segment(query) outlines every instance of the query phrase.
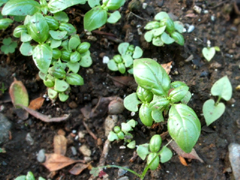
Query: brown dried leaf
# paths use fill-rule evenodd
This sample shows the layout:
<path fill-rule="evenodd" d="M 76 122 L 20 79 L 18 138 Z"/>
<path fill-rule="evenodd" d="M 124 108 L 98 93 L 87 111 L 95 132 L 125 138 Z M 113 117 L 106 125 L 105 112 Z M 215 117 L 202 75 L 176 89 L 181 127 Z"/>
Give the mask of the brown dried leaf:
<path fill-rule="evenodd" d="M 53 140 L 54 144 L 54 153 L 57 154 L 65 155 L 66 154 L 67 146 L 67 138 L 66 140 L 65 136 L 61 135 L 55 135 L 54 138 L 54 142 Z"/>
<path fill-rule="evenodd" d="M 28 107 L 29 108 L 35 110 L 37 110 L 41 108 L 43 104 L 45 99 L 43 97 L 39 97 L 31 101 Z"/>
<path fill-rule="evenodd" d="M 50 171 L 56 171 L 65 167 L 74 163 L 75 163 L 79 162 L 84 163 L 84 160 L 74 160 L 59 154 L 45 154 L 46 159 L 44 163 L 42 164 Z"/>
<path fill-rule="evenodd" d="M 187 166 L 188 166 L 188 165 L 185 159 L 181 156 L 179 156 L 179 159 L 182 165 Z"/>
<path fill-rule="evenodd" d="M 167 73 L 168 75 L 170 72 L 172 67 L 171 63 L 172 65 L 172 61 L 170 62 L 165 64 L 161 64 L 161 65 L 165 70 Z"/>
<path fill-rule="evenodd" d="M 177 145 L 175 141 L 172 141 L 170 144 L 171 148 L 180 156 L 184 158 L 192 159 L 196 159 L 200 161 L 202 163 L 204 162 L 198 155 L 195 150 L 196 149 L 191 149 L 193 150 L 189 153 L 186 153 Z"/>
<path fill-rule="evenodd" d="M 78 175 L 84 170 L 88 168 L 89 164 L 78 163 L 74 165 L 69 171 L 69 173 L 73 174 L 74 175 Z"/>
<path fill-rule="evenodd" d="M 132 86 L 132 84 L 136 84 L 136 83 L 133 77 L 131 76 L 115 76 L 115 77 L 108 75 L 109 78 L 112 79 L 115 86 L 122 88 L 126 86 Z"/>

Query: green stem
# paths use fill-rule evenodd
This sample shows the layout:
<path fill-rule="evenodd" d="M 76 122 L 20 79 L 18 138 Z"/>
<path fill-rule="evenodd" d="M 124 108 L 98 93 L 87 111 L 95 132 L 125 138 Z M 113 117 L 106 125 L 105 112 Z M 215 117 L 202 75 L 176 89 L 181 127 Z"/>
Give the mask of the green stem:
<path fill-rule="evenodd" d="M 215 106 L 218 105 L 219 101 L 220 103 L 221 97 L 222 96 L 219 96 L 217 102 L 216 101 Z"/>
<path fill-rule="evenodd" d="M 103 166 L 104 169 L 105 167 L 108 168 L 110 167 L 122 169 L 128 171 L 137 176 L 141 178 L 142 178 L 142 175 L 139 174 L 133 170 L 132 170 L 128 168 L 123 167 L 116 165 L 106 165 L 108 166 Z"/>

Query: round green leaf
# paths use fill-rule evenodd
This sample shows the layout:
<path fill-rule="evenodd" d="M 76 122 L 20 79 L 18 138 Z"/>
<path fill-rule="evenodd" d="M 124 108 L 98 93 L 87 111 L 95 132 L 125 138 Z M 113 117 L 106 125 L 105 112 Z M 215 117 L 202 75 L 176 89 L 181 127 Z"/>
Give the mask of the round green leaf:
<path fill-rule="evenodd" d="M 154 37 L 152 40 L 152 44 L 156 46 L 164 46 L 164 42 L 162 41 L 160 37 Z"/>
<path fill-rule="evenodd" d="M 126 123 L 121 123 L 121 130 L 126 134 L 130 131 L 132 131 L 133 130 L 130 124 Z"/>
<path fill-rule="evenodd" d="M 52 50 L 49 45 L 45 44 L 40 44 L 36 46 L 33 51 L 33 59 L 35 63 L 39 70 L 43 72 L 43 73 L 47 73 L 47 72 L 52 60 Z"/>
<path fill-rule="evenodd" d="M 189 87 L 187 86 L 180 86 L 174 89 L 170 92 L 169 97 L 172 103 L 173 102 L 175 103 L 181 101 L 186 95 L 188 91 Z"/>
<path fill-rule="evenodd" d="M 67 83 L 71 85 L 83 85 L 84 84 L 84 80 L 83 79 L 79 74 L 73 73 L 69 73 L 68 75 L 67 73 L 66 79 Z"/>
<path fill-rule="evenodd" d="M 175 32 L 172 33 L 171 36 L 175 41 L 177 44 L 178 42 L 178 44 L 183 46 L 184 44 L 184 37 L 179 33 L 175 31 Z"/>
<path fill-rule="evenodd" d="M 174 39 L 170 37 L 167 33 L 163 32 L 161 36 L 161 40 L 166 44 L 172 44 L 174 41 Z"/>
<path fill-rule="evenodd" d="M 71 63 L 75 63 L 79 61 L 80 61 L 81 57 L 80 52 L 79 54 L 76 50 L 75 52 L 72 52 L 70 57 L 70 61 Z"/>
<path fill-rule="evenodd" d="M 92 59 L 90 53 L 90 51 L 88 51 L 83 54 L 81 54 L 81 57 L 80 66 L 85 67 L 90 67 L 92 64 Z"/>
<path fill-rule="evenodd" d="M 91 46 L 89 42 L 84 42 L 80 44 L 77 48 L 77 50 L 80 54 L 85 53 L 89 50 L 90 46 Z"/>
<path fill-rule="evenodd" d="M 88 3 L 91 8 L 96 7 L 94 6 L 99 6 L 100 4 L 100 0 L 88 0 Z"/>
<path fill-rule="evenodd" d="M 79 63 L 75 63 L 67 62 L 67 66 L 71 72 L 72 70 L 73 73 L 77 73 L 78 72 L 80 68 L 80 64 Z"/>
<path fill-rule="evenodd" d="M 117 66 L 120 73 L 124 74 L 126 72 L 126 68 L 124 64 L 122 63 L 118 63 Z"/>
<path fill-rule="evenodd" d="M 130 111 L 135 112 L 139 111 L 138 110 L 138 105 L 142 103 L 138 100 L 137 95 L 136 93 L 133 93 L 129 95 L 124 98 L 124 107 Z"/>
<path fill-rule="evenodd" d="M 176 30 L 180 33 L 183 33 L 184 26 L 182 22 L 178 21 L 174 21 L 174 26 Z"/>
<path fill-rule="evenodd" d="M 144 125 L 149 127 L 152 126 L 154 120 L 153 119 L 151 114 L 152 110 L 149 108 L 149 104 L 147 103 L 143 103 L 140 108 L 139 111 L 139 117 L 141 121 Z"/>
<path fill-rule="evenodd" d="M 58 96 L 61 102 L 65 102 L 69 97 L 70 96 L 66 94 L 62 92 L 63 93 L 59 93 Z"/>
<path fill-rule="evenodd" d="M 69 87 L 69 85 L 66 81 L 62 80 L 60 80 L 56 78 L 55 81 L 54 90 L 58 92 L 62 92 L 66 91 Z"/>
<path fill-rule="evenodd" d="M 72 35 L 69 41 L 69 45 L 68 43 L 69 46 L 70 51 L 71 50 L 75 50 L 80 44 L 81 42 L 79 36 L 75 34 L 76 35 Z"/>
<path fill-rule="evenodd" d="M 67 35 L 67 31 L 58 31 L 50 30 L 49 33 L 54 40 L 61 40 Z"/>
<path fill-rule="evenodd" d="M 0 19 L 0 30 L 6 29 L 13 21 L 12 19 L 6 18 L 2 18 L 4 19 Z"/>
<path fill-rule="evenodd" d="M 191 152 L 193 147 L 196 143 L 199 137 L 201 129 L 201 125 L 199 120 L 196 114 L 195 113 L 191 108 L 184 104 L 175 104 L 171 106 L 169 113 L 168 126 L 168 130 L 171 137 L 175 140 L 178 145 L 184 152 L 189 153 Z"/>
<path fill-rule="evenodd" d="M 121 15 L 119 11 L 114 11 L 116 12 L 111 13 L 107 20 L 107 22 L 113 24 L 117 22 L 121 17 Z"/>
<path fill-rule="evenodd" d="M 203 112 L 205 120 L 207 124 L 207 126 L 208 126 L 219 118 L 221 117 L 225 110 L 225 105 L 223 103 L 219 103 L 215 105 L 215 104 L 214 100 L 210 99 L 206 101 L 203 106 Z"/>
<path fill-rule="evenodd" d="M 136 94 L 137 92 L 137 97 L 143 102 L 150 103 L 148 102 L 152 101 L 153 97 L 153 93 L 149 90 L 147 90 L 143 88 L 140 86 L 138 86 L 137 89 Z"/>
<path fill-rule="evenodd" d="M 126 54 L 122 55 L 122 58 L 125 65 L 125 67 L 130 67 L 133 63 L 133 59 L 130 55 Z"/>
<path fill-rule="evenodd" d="M 161 111 L 157 109 L 153 109 L 151 113 L 151 115 L 154 121 L 158 123 L 159 122 L 163 122 L 164 121 L 164 117 L 163 116 L 162 111 Z"/>
<path fill-rule="evenodd" d="M 183 104 L 187 104 L 190 100 L 192 96 L 191 92 L 189 90 L 185 96 L 181 101 Z"/>
<path fill-rule="evenodd" d="M 109 11 L 110 10 L 116 10 L 120 8 L 125 2 L 125 0 L 108 0 L 106 5 Z"/>
<path fill-rule="evenodd" d="M 61 0 L 63 1 L 59 0 L 50 0 L 48 4 L 49 11 L 52 13 L 55 13 L 63 10 L 69 7 L 73 6 L 77 4 L 85 4 L 86 2 L 86 0 Z"/>
<path fill-rule="evenodd" d="M 211 94 L 215 96 L 219 96 L 220 97 L 227 101 L 229 101 L 231 99 L 232 95 L 232 87 L 231 83 L 228 78 L 229 77 L 225 76 L 223 77 L 214 83 L 214 84 L 211 89 Z"/>
<path fill-rule="evenodd" d="M 122 55 L 126 54 L 126 52 L 129 46 L 129 43 L 125 42 L 124 43 L 120 43 L 118 47 L 118 52 Z"/>
<path fill-rule="evenodd" d="M 22 32 L 21 35 L 21 42 L 28 42 L 32 40 L 32 37 L 28 34 L 26 32 Z"/>
<path fill-rule="evenodd" d="M 216 52 L 215 48 L 213 47 L 209 48 L 205 47 L 202 49 L 202 53 L 204 57 L 207 61 L 211 61 L 211 60 L 214 56 Z"/>
<path fill-rule="evenodd" d="M 163 147 L 160 152 L 160 162 L 163 163 L 167 162 L 168 161 L 172 158 L 173 154 L 172 152 L 168 147 L 164 146 Z"/>
<path fill-rule="evenodd" d="M 61 45 L 62 41 L 61 40 L 57 40 L 53 39 L 52 38 L 50 47 L 53 48 L 57 48 Z"/>
<path fill-rule="evenodd" d="M 171 18 L 167 18 L 165 22 L 166 24 L 166 31 L 171 34 L 172 33 L 176 30 L 175 29 L 174 23 Z"/>
<path fill-rule="evenodd" d="M 33 53 L 33 48 L 29 42 L 25 42 L 21 44 L 20 49 L 21 54 L 25 56 L 31 56 Z"/>
<path fill-rule="evenodd" d="M 182 86 L 187 86 L 184 82 L 180 81 L 175 81 L 171 83 L 171 88 L 176 88 Z"/>
<path fill-rule="evenodd" d="M 55 100 L 58 94 L 58 92 L 50 88 L 48 88 L 48 94 L 49 98 L 53 100 L 54 98 Z"/>
<path fill-rule="evenodd" d="M 165 31 L 166 27 L 167 26 L 162 26 L 164 27 L 157 28 L 152 30 L 153 36 L 155 37 L 159 36 Z"/>
<path fill-rule="evenodd" d="M 165 18 L 170 18 L 168 14 L 165 12 L 159 12 L 159 13 L 155 15 L 154 19 L 160 21 L 164 19 Z"/>
<path fill-rule="evenodd" d="M 131 141 L 131 142 L 127 144 L 127 147 L 130 149 L 134 149 L 136 146 L 136 141 L 134 140 L 135 141 Z"/>
<path fill-rule="evenodd" d="M 142 56 L 143 52 L 143 50 L 138 46 L 136 46 L 134 50 L 133 57 L 135 59 L 140 58 Z"/>
<path fill-rule="evenodd" d="M 157 153 L 160 149 L 162 142 L 161 136 L 158 134 L 156 134 L 152 136 L 150 140 L 149 147 L 149 148 L 151 152 L 156 152 Z"/>
<path fill-rule="evenodd" d="M 66 23 L 62 22 L 59 27 L 59 30 L 63 31 L 67 31 L 68 35 L 72 35 L 76 34 L 76 30 L 74 26 L 72 24 L 68 23 Z"/>
<path fill-rule="evenodd" d="M 13 32 L 13 36 L 17 38 L 21 38 L 20 37 L 22 33 L 23 32 L 27 32 L 27 27 L 24 25 L 20 25 L 16 27 Z"/>
<path fill-rule="evenodd" d="M 157 21 L 152 21 L 148 23 L 147 23 L 145 27 L 144 28 L 144 29 L 149 30 L 156 29 L 154 28 L 159 28 L 160 27 L 160 23 Z"/>
<path fill-rule="evenodd" d="M 109 69 L 112 71 L 118 71 L 118 68 L 116 62 L 112 59 L 110 61 L 109 59 L 107 66 L 108 66 L 108 70 Z"/>
<path fill-rule="evenodd" d="M 142 144 L 138 146 L 136 151 L 137 151 L 138 156 L 143 160 L 145 160 L 146 157 L 149 153 L 149 144 L 145 143 L 147 144 Z"/>
<path fill-rule="evenodd" d="M 117 135 L 117 134 L 112 131 L 110 131 L 108 136 L 108 140 L 111 141 L 118 140 L 119 139 Z"/>
<path fill-rule="evenodd" d="M 151 42 L 153 37 L 153 32 L 151 31 L 147 31 L 144 35 L 144 37 L 147 42 Z"/>
<path fill-rule="evenodd" d="M 65 12 L 61 11 L 54 14 L 54 19 L 55 19 L 60 22 L 65 22 L 66 24 L 69 20 L 68 16 Z"/>
<path fill-rule="evenodd" d="M 149 169 L 154 170 L 156 170 L 159 165 L 160 158 L 159 157 L 157 154 L 158 153 L 150 153 L 148 156 L 147 161 L 147 165 L 151 164 L 149 168 Z"/>
<path fill-rule="evenodd" d="M 9 0 L 4 6 L 2 10 L 2 15 L 7 15 L 20 16 L 33 15 L 35 13 L 40 12 L 40 4 L 37 2 L 33 0 Z"/>
<path fill-rule="evenodd" d="M 95 30 L 96 29 L 104 25 L 107 21 L 107 11 L 105 10 L 100 6 L 97 6 L 95 7 L 86 13 L 84 17 L 84 29 L 85 29 L 89 31 Z"/>
<path fill-rule="evenodd" d="M 168 98 L 162 96 L 158 96 L 154 95 L 154 97 L 149 106 L 151 109 L 154 109 L 162 111 L 163 110 L 168 106 L 170 102 Z"/>

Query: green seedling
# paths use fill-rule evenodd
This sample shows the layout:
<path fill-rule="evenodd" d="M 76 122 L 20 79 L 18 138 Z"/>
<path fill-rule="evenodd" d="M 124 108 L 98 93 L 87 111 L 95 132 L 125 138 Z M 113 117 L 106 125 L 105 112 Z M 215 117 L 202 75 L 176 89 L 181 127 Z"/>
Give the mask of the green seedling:
<path fill-rule="evenodd" d="M 7 87 L 6 89 L 4 83 L 2 83 L 2 88 L 1 86 L 0 90 L 2 93 L 3 95 L 4 93 L 7 89 Z"/>
<path fill-rule="evenodd" d="M 135 140 L 131 140 L 133 139 L 133 135 L 128 131 L 132 131 L 135 126 L 136 126 L 137 122 L 135 120 L 131 119 L 126 123 L 121 123 L 121 129 L 119 126 L 115 126 L 113 131 L 110 131 L 109 136 L 108 134 L 108 139 L 109 141 L 120 140 L 124 140 L 124 143 L 128 145 L 126 146 L 131 149 L 134 149 L 136 144 Z"/>
<path fill-rule="evenodd" d="M 144 29 L 149 30 L 145 33 L 144 37 L 147 42 L 152 42 L 153 45 L 158 46 L 164 46 L 164 44 L 171 44 L 175 42 L 179 44 L 180 45 L 184 45 L 184 38 L 181 33 L 182 33 L 184 28 L 182 23 L 179 21 L 173 21 L 166 12 L 161 12 L 157 14 L 156 14 L 154 18 L 155 21 L 150 21 L 152 22 L 147 23 Z"/>
<path fill-rule="evenodd" d="M 220 51 L 220 48 L 217 46 L 213 47 L 205 47 L 202 49 L 202 53 L 204 57 L 207 61 L 211 61 L 214 56 L 216 52 L 216 51 Z"/>
<path fill-rule="evenodd" d="M 113 24 L 117 22 L 121 17 L 121 15 L 119 11 L 114 11 L 120 8 L 125 2 L 125 0 L 104 0 L 102 1 L 102 5 L 100 4 L 100 0 L 88 0 L 88 3 L 89 5 L 92 9 L 85 14 L 84 19 L 84 29 L 88 30 L 86 31 L 91 31 L 101 27 L 102 26 L 108 22 L 109 23 Z M 109 10 L 115 12 L 111 13 L 110 14 Z"/>
<path fill-rule="evenodd" d="M 211 94 L 214 96 L 218 96 L 217 102 L 216 102 L 212 99 L 207 100 L 203 105 L 203 114 L 206 122 L 208 126 L 219 118 L 221 117 L 225 110 L 225 106 L 224 103 L 220 102 L 221 99 L 228 101 L 231 99 L 232 95 L 232 87 L 230 82 L 227 76 L 225 76 L 223 77 L 214 83 L 211 89 Z"/>
<path fill-rule="evenodd" d="M 26 174 L 28 175 L 21 175 L 14 179 L 15 180 L 35 180 L 35 178 L 32 172 L 30 171 Z M 38 180 L 45 180 L 45 178 L 39 177 Z"/>
<path fill-rule="evenodd" d="M 133 60 L 141 57 L 143 53 L 142 49 L 138 46 L 135 47 L 126 42 L 123 43 L 119 44 L 118 49 L 118 51 L 120 54 L 114 56 L 108 63 L 108 68 L 113 71 L 118 71 L 123 74 L 127 71 L 126 70 L 131 74 L 133 73 Z"/>
<path fill-rule="evenodd" d="M 23 24 L 18 26 L 14 29 L 13 36 L 20 39 L 22 43 L 20 47 L 20 52 L 26 56 L 32 56 L 33 59 L 40 72 L 39 73 L 40 78 L 44 81 L 44 83 L 48 88 L 48 95 L 53 101 L 58 97 L 61 101 L 65 101 L 68 99 L 71 87 L 69 85 L 83 85 L 84 83 L 83 78 L 78 73 L 80 67 L 87 67 L 91 66 L 92 62 L 89 49 L 90 47 L 90 43 L 81 41 L 79 37 L 76 33 L 76 29 L 72 24 L 68 23 L 69 19 L 68 16 L 63 10 L 75 4 L 84 4 L 87 0 L 79 0 L 81 1 L 71 0 L 66 1 L 50 0 L 48 3 L 46 0 L 42 0 L 39 2 L 31 0 L 9 0 L 4 6 L 2 12 L 5 15 L 11 15 L 26 16 Z"/>
<path fill-rule="evenodd" d="M 127 96 L 124 100 L 124 104 L 125 108 L 131 111 L 135 112 L 139 111 L 139 116 L 142 123 L 146 126 L 150 127 L 155 122 L 163 122 L 164 120 L 163 115 L 168 115 L 168 130 L 170 135 L 176 142 L 181 149 L 187 153 L 191 152 L 192 148 L 196 143 L 199 137 L 201 129 L 201 125 L 199 120 L 197 116 L 193 110 L 188 106 L 187 107 L 187 103 L 191 98 L 191 93 L 188 91 L 189 87 L 184 83 L 179 81 L 171 82 L 169 77 L 165 70 L 162 67 L 162 66 L 155 61 L 151 59 L 145 58 L 134 60 L 133 67 L 133 74 L 138 86 L 136 93 L 133 93 Z M 139 104 L 141 106 L 138 108 Z"/>
<path fill-rule="evenodd" d="M 1 51 L 5 54 L 14 53 L 17 46 L 17 42 L 13 41 L 12 38 L 8 37 L 10 38 L 4 38 L 2 43 L 4 44 L 1 46 Z"/>

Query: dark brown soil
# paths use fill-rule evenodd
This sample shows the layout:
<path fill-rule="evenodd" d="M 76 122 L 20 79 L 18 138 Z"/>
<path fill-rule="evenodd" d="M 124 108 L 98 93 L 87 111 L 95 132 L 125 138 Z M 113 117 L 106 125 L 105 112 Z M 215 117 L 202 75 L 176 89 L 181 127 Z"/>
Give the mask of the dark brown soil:
<path fill-rule="evenodd" d="M 142 9 L 142 4 L 131 9 L 133 13 L 128 9 L 129 1 L 127 1 L 121 11 L 122 19 L 115 25 L 108 24 L 99 31 L 114 34 L 114 42 L 106 35 L 93 33 L 97 41 L 88 41 L 87 37 L 82 31 L 82 16 L 79 24 L 76 20 L 78 14 L 85 13 L 79 5 L 66 11 L 72 19 L 73 24 L 79 27 L 78 32 L 81 36 L 81 41 L 87 41 L 91 43 L 91 49 L 93 64 L 90 68 L 79 70 L 86 83 L 80 87 L 72 87 L 70 98 L 64 103 L 57 101 L 54 105 L 49 101 L 45 101 L 39 112 L 54 117 L 70 113 L 71 117 L 66 121 L 59 123 L 45 123 L 31 116 L 26 120 L 19 119 L 8 96 L 8 89 L 4 94 L 0 94 L 2 112 L 12 123 L 11 133 L 12 137 L 8 142 L 0 146 L 6 149 L 6 153 L 0 153 L 0 179 L 12 179 L 29 171 L 33 172 L 36 177 L 40 176 L 47 178 L 50 173 L 42 164 L 37 161 L 36 155 L 40 149 L 45 149 L 47 153 L 53 153 L 53 138 L 57 133 L 59 129 L 63 129 L 67 136 L 74 131 L 86 130 L 83 124 L 83 116 L 80 109 L 86 105 L 95 106 L 99 97 L 119 96 L 123 98 L 135 90 L 130 86 L 123 88 L 116 87 L 108 75 L 118 76 L 122 74 L 109 71 L 106 65 L 102 63 L 102 55 L 104 54 L 110 57 L 117 53 L 117 45 L 116 40 L 127 41 L 144 49 L 143 57 L 154 58 L 161 64 L 173 61 L 173 66 L 170 74 L 173 81 L 183 81 L 189 86 L 193 96 L 189 104 L 196 112 L 202 124 L 202 130 L 199 140 L 194 148 L 204 163 L 194 160 L 188 161 L 188 166 L 183 166 L 175 153 L 172 159 L 153 172 L 149 171 L 145 179 L 184 180 L 200 180 L 204 179 L 211 180 L 216 179 L 220 180 L 233 179 L 232 173 L 225 170 L 230 167 L 228 160 L 228 145 L 232 142 L 240 143 L 240 130 L 239 126 L 240 108 L 240 92 L 234 89 L 240 84 L 240 47 L 240 19 L 237 1 L 214 0 L 210 1 L 171 0 L 167 1 L 161 0 L 145 0 L 148 5 L 146 9 Z M 176 44 L 159 47 L 155 47 L 143 40 L 143 35 L 138 35 L 136 26 L 141 25 L 140 30 L 144 33 L 144 27 L 147 22 L 153 19 L 154 15 L 162 10 L 171 13 L 173 18 L 177 19 L 186 24 L 195 26 L 194 30 L 190 33 L 184 32 L 185 44 L 182 48 Z M 42 82 L 37 76 L 38 71 L 30 57 L 24 57 L 17 51 L 9 57 L 2 54 L 0 63 L 1 73 L 5 69 L 7 73 L 1 76 L 0 82 L 8 88 L 12 82 L 14 77 L 23 82 L 27 89 L 31 100 L 46 94 L 46 89 Z M 203 103 L 208 99 L 213 83 L 225 75 L 230 79 L 233 89 L 233 95 L 231 101 L 226 103 L 226 111 L 218 120 L 207 128 L 202 112 Z M 106 164 L 115 164 L 129 167 L 140 173 L 144 170 L 145 162 L 138 158 L 132 163 L 128 162 L 135 151 L 127 149 L 123 150 L 118 149 L 122 142 L 112 144 L 109 154 L 106 159 Z M 102 152 L 103 145 L 97 146 L 96 141 L 87 133 L 82 141 L 74 140 L 68 147 L 66 156 L 75 159 L 83 159 L 83 155 L 78 150 L 81 143 L 89 146 L 92 152 L 92 165 L 97 166 Z M 106 113 L 90 119 L 86 122 L 93 133 L 104 142 L 107 138 L 104 134 L 103 124 L 107 115 Z M 77 179 L 85 180 L 90 178 L 89 170 L 84 170 L 80 175 L 76 176 L 70 174 L 71 165 L 56 172 L 54 179 L 63 179 L 68 180 Z M 138 144 L 148 142 L 152 134 L 160 129 L 146 129 L 139 124 L 134 132 Z M 203 47 L 207 46 L 206 41 L 211 40 L 212 46 L 219 46 L 221 51 L 216 54 L 210 63 L 204 60 L 201 52 Z M 120 116 L 118 124 L 131 117 L 129 111 L 125 110 Z M 108 169 L 109 179 L 117 179 L 118 169 Z M 29 145 L 25 139 L 27 133 L 30 133 L 34 141 L 34 145 Z M 2 34 L 1 39 L 11 35 L 14 25 Z M 199 14 L 192 9 L 194 5 L 201 7 L 204 11 Z M 70 146 L 77 148 L 77 155 L 72 154 Z M 139 179 L 128 172 L 126 175 L 131 179 Z M 186 59 L 192 54 L 194 58 L 186 63 Z M 138 116 L 133 117 L 138 121 Z M 233 7 L 235 1 L 237 6 Z"/>

